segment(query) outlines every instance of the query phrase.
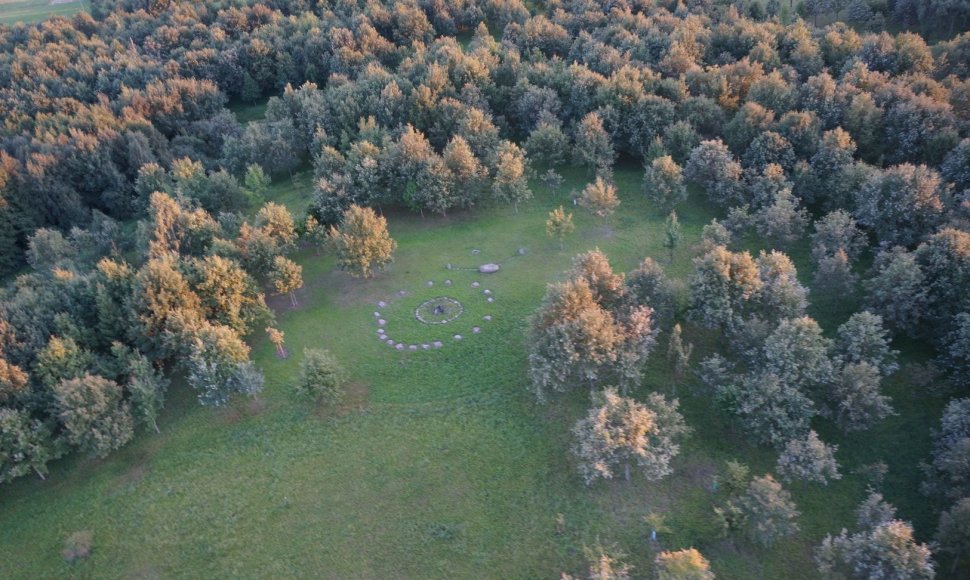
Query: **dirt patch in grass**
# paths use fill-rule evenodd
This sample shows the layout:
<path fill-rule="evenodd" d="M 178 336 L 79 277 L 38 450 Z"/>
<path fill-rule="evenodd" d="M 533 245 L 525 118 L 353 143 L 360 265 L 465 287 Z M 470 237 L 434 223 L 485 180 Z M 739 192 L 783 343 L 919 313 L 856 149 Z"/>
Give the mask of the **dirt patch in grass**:
<path fill-rule="evenodd" d="M 368 407 L 369 397 L 369 384 L 364 381 L 355 380 L 348 383 L 345 387 L 344 395 L 336 405 L 317 405 L 315 411 L 315 415 L 320 418 L 345 417 L 351 414 L 363 411 Z"/>
<path fill-rule="evenodd" d="M 261 415 L 267 409 L 267 403 L 264 398 L 260 397 L 259 398 L 237 399 L 230 403 L 222 415 L 226 424 L 235 424 L 247 418 Z"/>

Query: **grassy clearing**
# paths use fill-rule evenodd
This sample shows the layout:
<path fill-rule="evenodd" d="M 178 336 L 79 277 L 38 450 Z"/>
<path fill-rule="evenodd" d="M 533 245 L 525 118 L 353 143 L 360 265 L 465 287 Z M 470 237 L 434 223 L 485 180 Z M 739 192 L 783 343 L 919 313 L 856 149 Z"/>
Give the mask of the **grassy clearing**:
<path fill-rule="evenodd" d="M 82 11 L 89 11 L 89 4 L 87 0 L 71 0 L 64 2 L 54 3 L 49 0 L 0 0 L 0 24 L 11 25 L 19 23 L 32 23 L 41 21 L 53 15 L 61 16 L 69 18 Z"/>
<path fill-rule="evenodd" d="M 577 231 L 562 250 L 543 233 L 546 212 L 561 204 L 572 208 L 568 192 L 586 184 L 585 173 L 569 169 L 560 194 L 535 183 L 536 199 L 515 215 L 505 206 L 435 218 L 389 213 L 390 232 L 400 244 L 395 263 L 373 280 L 357 281 L 334 269 L 333 257 L 299 253 L 306 283 L 294 310 L 286 297 L 271 298 L 292 357 L 282 361 L 261 334 L 252 337 L 254 359 L 267 373 L 267 386 L 258 403 L 240 401 L 223 411 L 199 408 L 185 386 L 174 385 L 159 436 L 143 434 L 121 452 L 103 461 L 76 459 L 57 463 L 47 483 L 25 479 L 4 488 L 0 501 L 0 550 L 17 556 L 0 559 L 0 577 L 275 576 L 354 578 L 421 577 L 550 578 L 581 571 L 583 544 L 615 542 L 629 555 L 637 576 L 648 576 L 654 552 L 641 517 L 652 511 L 666 513 L 673 532 L 661 537 L 663 548 L 699 547 L 720 578 L 815 578 L 810 552 L 824 534 L 852 524 L 852 511 L 865 494 L 866 481 L 853 471 L 878 459 L 891 465 L 884 492 L 925 536 L 932 524 L 918 492 L 918 461 L 928 456 L 928 430 L 942 404 L 914 390 L 904 371 L 888 385 L 899 414 L 871 432 L 846 437 L 820 423 L 823 438 L 838 445 L 845 478 L 826 488 L 794 486 L 803 532 L 769 551 L 717 537 L 711 515 L 711 478 L 725 459 L 745 460 L 757 475 L 772 469 L 776 455 L 749 445 L 694 384 L 679 387 L 683 413 L 694 430 L 675 466 L 675 475 L 656 484 L 614 482 L 585 489 L 568 452 L 571 426 L 587 406 L 584 392 L 539 407 L 525 389 L 524 320 L 535 308 L 547 283 L 560 277 L 574 254 L 599 246 L 618 270 L 631 270 L 644 255 L 654 255 L 677 281 L 682 302 L 700 229 L 713 215 L 697 193 L 679 212 L 686 238 L 669 265 L 662 245 L 664 217 L 640 195 L 640 168 L 619 167 L 616 176 L 623 204 L 607 226 L 576 208 Z M 445 264 L 474 266 L 487 261 L 500 261 L 504 269 L 486 280 L 496 298 L 493 322 L 480 334 L 437 351 L 402 354 L 375 339 L 375 304 L 402 289 L 412 290 L 413 298 L 440 293 L 423 287 L 426 281 L 452 278 L 458 284 L 469 273 L 445 270 Z M 320 410 L 294 398 L 291 387 L 304 346 L 330 348 L 353 374 L 349 395 L 338 409 Z M 92 559 L 69 567 L 59 555 L 65 536 L 83 528 L 95 532 Z M 309 202 L 310 177 L 305 174 L 273 185 L 273 197 L 298 211 Z M 644 391 L 671 392 L 662 339 L 647 369 Z M 830 333 L 850 313 L 831 297 L 815 296 L 812 312 Z M 715 334 L 687 325 L 686 338 L 696 344 L 695 361 L 723 345 Z M 805 281 L 811 279 L 805 247 L 792 250 Z M 919 361 L 926 354 L 906 347 L 903 360 Z M 557 534 L 555 517 L 562 513 L 566 530 Z M 403 327 L 408 317 L 389 309 Z"/>
<path fill-rule="evenodd" d="M 262 120 L 265 116 L 268 103 L 268 99 L 249 104 L 238 101 L 230 102 L 227 108 L 236 115 L 238 121 L 243 124 L 258 120 Z"/>

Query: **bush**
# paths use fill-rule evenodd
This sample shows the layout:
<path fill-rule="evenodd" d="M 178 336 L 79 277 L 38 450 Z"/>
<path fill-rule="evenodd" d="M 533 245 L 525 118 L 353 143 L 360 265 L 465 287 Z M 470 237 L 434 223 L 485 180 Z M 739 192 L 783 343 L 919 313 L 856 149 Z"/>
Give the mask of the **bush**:
<path fill-rule="evenodd" d="M 320 403 L 332 403 L 339 400 L 343 394 L 343 386 L 347 379 L 347 374 L 335 357 L 325 350 L 305 348 L 304 353 L 304 358 L 300 365 L 300 374 L 296 389 L 297 393 L 302 396 L 313 399 Z"/>

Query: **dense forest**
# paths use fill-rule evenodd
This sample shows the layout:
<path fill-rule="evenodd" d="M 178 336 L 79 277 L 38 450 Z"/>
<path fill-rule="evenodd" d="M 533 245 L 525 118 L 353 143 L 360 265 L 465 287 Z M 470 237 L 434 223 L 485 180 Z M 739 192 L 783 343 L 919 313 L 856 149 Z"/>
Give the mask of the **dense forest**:
<path fill-rule="evenodd" d="M 250 359 L 247 338 L 276 324 L 265 293 L 289 295 L 302 285 L 301 268 L 289 256 L 300 247 L 334 248 L 350 215 L 367 226 L 386 208 L 442 216 L 500 203 L 516 212 L 531 199 L 530 179 L 558 188 L 564 165 L 582 166 L 592 182 L 572 199 L 606 221 L 616 208 L 613 174 L 618 163 L 642 165 L 644 195 L 667 214 L 696 194 L 721 212 L 708 226 L 689 281 L 689 304 L 678 305 L 660 264 L 649 259 L 627 276 L 615 274 L 601 252 L 583 253 L 561 283 L 550 286 L 527 331 L 529 378 L 537 400 L 610 384 L 575 430 L 582 474 L 587 482 L 617 477 L 633 463 L 650 480 L 666 476 L 680 436 L 689 431 L 673 402 L 658 395 L 641 404 L 627 397 L 640 383 L 640 362 L 669 334 L 669 359 L 697 377 L 751 440 L 780 452 L 778 474 L 820 483 L 839 475 L 829 447 L 810 426 L 819 417 L 845 432 L 865 430 L 896 412 L 879 385 L 899 368 L 893 338 L 926 342 L 935 353 L 924 369 L 948 403 L 935 433 L 922 490 L 940 530 L 923 530 L 940 562 L 957 567 L 970 551 L 970 97 L 970 31 L 970 4 L 949 0 L 757 2 L 664 1 L 372 0 L 367 2 L 95 0 L 90 14 L 0 28 L 0 266 L 7 283 L 0 293 L 0 482 L 47 472 L 49 463 L 72 452 L 106 456 L 131 440 L 137 428 L 155 430 L 173 372 L 185 377 L 203 405 L 224 406 L 232 396 L 258 394 L 266 378 Z M 827 538 L 818 553 L 819 570 L 830 577 L 929 578 L 935 572 L 928 548 L 875 492 L 860 509 L 859 529 Z M 780 485 L 768 476 L 740 483 L 737 496 L 718 509 L 726 528 L 746 529 L 764 545 L 790 533 L 793 508 Z M 859 286 L 861 308 L 828 337 L 806 311 L 809 297 L 785 251 L 807 236 L 818 286 L 849 295 Z M 295 215 L 266 197 L 270 183 L 312 170 L 314 191 L 307 215 Z M 727 350 L 693 363 L 680 335 L 680 319 L 720 332 Z M 635 429 L 650 416 L 665 435 L 649 449 L 605 449 L 603 430 Z M 264 118 L 242 124 L 226 106 L 267 100 Z M 549 223 L 550 235 L 568 235 L 563 208 Z M 773 250 L 752 256 L 744 242 L 764 239 Z M 676 214 L 670 215 L 670 249 L 677 245 Z M 686 552 L 664 557 L 694 562 L 704 559 Z"/>

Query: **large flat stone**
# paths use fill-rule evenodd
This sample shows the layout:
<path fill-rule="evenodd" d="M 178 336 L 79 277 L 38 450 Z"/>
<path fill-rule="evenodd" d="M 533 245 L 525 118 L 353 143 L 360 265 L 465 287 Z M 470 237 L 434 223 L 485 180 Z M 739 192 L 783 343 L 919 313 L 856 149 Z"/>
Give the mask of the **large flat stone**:
<path fill-rule="evenodd" d="M 500 271 L 500 265 L 492 263 L 487 263 L 489 264 L 484 264 L 479 267 L 479 272 L 484 273 L 494 273 Z"/>

